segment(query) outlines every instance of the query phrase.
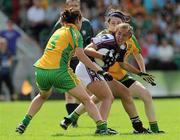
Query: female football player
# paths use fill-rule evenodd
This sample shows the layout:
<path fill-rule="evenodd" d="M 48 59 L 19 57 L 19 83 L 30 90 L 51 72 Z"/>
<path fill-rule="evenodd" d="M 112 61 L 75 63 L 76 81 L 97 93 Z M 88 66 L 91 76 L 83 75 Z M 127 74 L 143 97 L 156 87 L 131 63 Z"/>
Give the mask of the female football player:
<path fill-rule="evenodd" d="M 123 67 L 132 72 L 136 74 L 140 74 L 145 75 L 148 80 L 153 81 L 152 77 L 150 75 L 146 74 L 140 73 L 141 72 L 128 64 L 122 63 L 123 61 L 124 56 L 127 50 L 127 47 L 125 43 L 127 39 L 129 39 L 132 35 L 132 30 L 131 25 L 123 23 L 125 24 L 121 24 L 117 25 L 115 34 L 114 35 L 108 34 L 104 34 L 104 35 L 93 38 L 92 39 L 92 43 L 89 44 L 85 49 L 86 55 L 90 56 L 91 60 L 98 64 L 95 59 L 102 59 L 104 63 L 104 65 L 100 67 L 107 71 L 111 65 L 117 61 L 123 65 Z M 98 76 L 92 71 L 87 68 L 80 62 L 77 67 L 76 69 L 76 73 L 79 77 L 84 85 L 85 86 L 86 86 L 89 91 L 95 95 L 95 96 L 92 97 L 94 102 L 98 103 L 96 102 L 102 101 L 102 96 L 106 96 L 110 91 L 109 91 L 101 85 L 102 81 L 101 77 Z M 122 102 L 124 106 L 132 121 L 133 126 L 135 130 L 139 133 L 148 133 L 148 132 L 144 127 L 143 129 L 142 123 L 139 118 L 131 96 L 130 93 L 127 88 L 120 83 L 119 84 L 116 80 L 112 80 L 112 90 L 114 93 L 114 90 L 118 91 L 119 95 L 122 99 Z M 84 111 L 83 109 L 83 105 L 81 104 L 72 114 L 67 117 L 61 122 L 61 126 L 65 129 L 67 129 L 68 125 L 78 118 Z M 101 102 L 100 111 L 101 114 L 104 120 L 107 120 L 108 115 L 109 111 L 107 107 L 106 103 Z M 102 49 L 110 50 L 104 54 L 102 54 L 97 51 L 104 50 Z"/>
<path fill-rule="evenodd" d="M 129 75 L 128 75 L 127 71 L 122 69 L 122 68 L 117 61 L 113 66 L 109 68 L 108 72 L 113 76 L 113 78 L 120 82 L 128 88 L 132 95 L 133 96 L 139 97 L 144 103 L 145 112 L 148 119 L 149 120 L 150 130 L 155 133 L 161 133 L 164 131 L 160 131 L 158 125 L 155 113 L 155 109 L 154 109 L 152 97 L 150 93 L 147 89 L 147 88 L 143 86 L 144 85 L 134 79 Z M 114 33 L 116 28 L 115 28 L 119 23 L 126 22 L 126 23 L 130 22 L 130 16 L 120 11 L 111 9 L 106 18 L 107 29 L 105 29 L 97 35 L 109 33 L 113 34 Z M 128 61 L 128 57 L 132 54 L 137 62 L 141 72 L 146 72 L 143 58 L 141 54 L 141 49 L 138 42 L 136 38 L 133 34 L 132 37 L 127 40 L 126 42 L 128 49 L 127 47 L 127 51 L 125 55 L 125 61 Z M 110 86 L 111 87 L 112 82 L 108 82 L 108 83 Z"/>
<path fill-rule="evenodd" d="M 83 47 L 87 46 L 91 41 L 91 39 L 93 36 L 93 29 L 89 21 L 89 20 L 84 17 L 82 17 L 82 25 L 80 31 L 81 34 L 83 38 Z M 74 110 L 79 104 L 79 100 L 78 102 L 74 97 L 67 93 L 68 94 L 65 94 L 66 105 L 66 109 L 68 114 L 71 114 Z M 66 0 L 66 1 L 65 5 L 67 9 L 72 8 L 74 10 L 80 10 L 81 8 L 80 0 Z M 70 62 L 70 66 L 73 70 L 75 73 L 75 69 L 79 61 L 77 57 L 75 56 L 73 57 L 72 58 Z M 61 27 L 61 25 L 59 21 L 58 21 L 53 28 L 51 32 L 51 34 L 57 29 Z M 78 126 L 77 122 L 73 122 L 72 125 L 73 127 L 77 127 Z"/>
<path fill-rule="evenodd" d="M 21 134 L 23 133 L 33 117 L 39 111 L 43 104 L 46 100 L 52 93 L 52 87 L 56 88 L 61 94 L 67 92 L 78 99 L 78 100 L 84 104 L 87 111 L 92 118 L 97 124 L 97 129 L 96 133 L 104 135 L 112 133 L 107 129 L 107 123 L 103 121 L 101 116 L 97 108 L 90 98 L 86 91 L 80 84 L 78 79 L 71 69 L 69 65 L 71 58 L 75 52 L 80 61 L 81 61 L 89 68 L 110 80 L 112 80 L 112 76 L 105 72 L 99 67 L 93 64 L 88 57 L 84 54 L 83 47 L 83 40 L 81 35 L 79 31 L 78 31 L 81 27 L 82 21 L 82 17 L 80 11 L 66 10 L 61 14 L 61 21 L 63 25 L 60 29 L 56 30 L 49 40 L 46 46 L 43 56 L 34 64 L 35 68 L 35 72 L 36 82 L 40 92 L 33 100 L 28 110 L 27 114 L 19 125 L 17 126 L 16 131 Z"/>

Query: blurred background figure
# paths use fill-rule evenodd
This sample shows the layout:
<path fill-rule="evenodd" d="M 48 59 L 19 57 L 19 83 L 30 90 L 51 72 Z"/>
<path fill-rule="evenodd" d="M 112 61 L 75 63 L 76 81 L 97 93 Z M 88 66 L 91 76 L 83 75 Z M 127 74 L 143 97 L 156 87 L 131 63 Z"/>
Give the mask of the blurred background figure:
<path fill-rule="evenodd" d="M 157 52 L 157 56 L 159 61 L 158 64 L 159 65 L 158 69 L 161 70 L 176 70 L 177 68 L 176 64 L 173 62 L 174 56 L 174 49 L 172 45 L 170 45 L 170 44 L 166 38 L 163 38 L 161 41 L 161 42 L 158 47 Z"/>
<path fill-rule="evenodd" d="M 31 30 L 31 34 L 33 38 L 37 41 L 39 41 L 39 37 L 42 30 L 46 27 L 45 24 L 45 9 L 43 9 L 43 6 L 41 4 L 41 0 L 33 0 L 33 5 L 28 9 L 27 14 L 28 22 L 30 22 L 29 25 Z"/>
<path fill-rule="evenodd" d="M 0 36 L 6 39 L 7 41 L 7 50 L 12 56 L 12 67 L 11 74 L 12 76 L 14 72 L 18 62 L 17 55 L 16 56 L 17 52 L 17 43 L 18 39 L 22 36 L 21 35 L 18 31 L 13 28 L 13 21 L 9 19 L 8 19 L 6 23 L 7 27 L 8 28 L 1 31 L 0 32 Z"/>
<path fill-rule="evenodd" d="M 10 95 L 10 100 L 14 101 L 16 98 L 15 94 L 14 93 L 14 87 L 11 76 L 12 57 L 11 52 L 10 54 L 7 48 L 7 42 L 5 38 L 0 37 L 0 100 L 5 100 L 5 97 L 2 92 L 2 86 L 3 82 L 5 83 L 9 91 Z"/>

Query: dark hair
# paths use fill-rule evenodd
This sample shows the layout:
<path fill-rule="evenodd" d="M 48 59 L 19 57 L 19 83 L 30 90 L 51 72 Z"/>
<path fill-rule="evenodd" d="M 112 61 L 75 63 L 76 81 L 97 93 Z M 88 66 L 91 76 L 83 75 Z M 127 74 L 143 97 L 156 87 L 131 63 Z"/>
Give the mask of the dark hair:
<path fill-rule="evenodd" d="M 61 22 L 72 23 L 74 24 L 77 19 L 81 20 L 82 16 L 80 11 L 74 11 L 71 9 L 67 10 L 65 10 L 65 11 L 61 13 Z"/>

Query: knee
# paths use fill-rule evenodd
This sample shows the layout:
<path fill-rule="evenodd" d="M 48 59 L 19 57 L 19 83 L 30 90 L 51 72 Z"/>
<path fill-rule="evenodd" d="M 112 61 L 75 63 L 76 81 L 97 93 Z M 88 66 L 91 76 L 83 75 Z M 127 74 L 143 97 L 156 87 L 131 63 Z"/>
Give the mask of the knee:
<path fill-rule="evenodd" d="M 47 100 L 49 96 L 44 94 L 42 94 L 41 93 L 40 98 L 45 101 L 46 100 Z"/>
<path fill-rule="evenodd" d="M 111 102 L 115 101 L 114 100 L 114 98 L 113 94 L 111 94 L 110 99 Z"/>
<path fill-rule="evenodd" d="M 114 97 L 111 91 L 107 92 L 109 93 L 104 94 L 103 98 L 102 96 L 102 101 L 105 100 L 112 103 L 114 99 Z"/>
<path fill-rule="evenodd" d="M 131 94 L 129 90 L 128 89 L 124 89 L 121 96 L 121 99 L 127 101 L 125 102 L 129 102 L 133 101 L 132 95 Z"/>
<path fill-rule="evenodd" d="M 87 104 L 91 104 L 89 103 L 93 102 L 91 98 L 87 96 L 83 96 L 85 97 L 81 97 L 80 102 L 85 105 Z"/>
<path fill-rule="evenodd" d="M 142 94 L 143 94 L 142 100 L 145 102 L 149 103 L 152 102 L 152 97 L 149 91 L 148 90 L 144 90 Z"/>

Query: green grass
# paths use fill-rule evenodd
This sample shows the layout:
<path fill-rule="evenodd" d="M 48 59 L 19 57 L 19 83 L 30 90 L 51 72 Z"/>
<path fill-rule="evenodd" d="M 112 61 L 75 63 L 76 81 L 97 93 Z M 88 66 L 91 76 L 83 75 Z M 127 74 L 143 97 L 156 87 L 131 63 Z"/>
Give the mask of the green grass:
<path fill-rule="evenodd" d="M 157 116 L 160 128 L 166 132 L 165 134 L 161 134 L 133 135 L 132 130 L 131 124 L 128 117 L 123 108 L 119 100 L 116 100 L 113 104 L 111 112 L 108 121 L 109 127 L 117 130 L 120 134 L 116 136 L 94 136 L 95 126 L 94 122 L 89 118 L 86 114 L 80 117 L 79 123 L 79 127 L 77 129 L 73 128 L 70 128 L 66 131 L 59 127 L 59 121 L 66 115 L 65 108 L 65 101 L 47 101 L 44 105 L 40 112 L 34 117 L 26 131 L 23 135 L 18 135 L 20 134 L 15 133 L 15 128 L 18 123 L 22 120 L 25 114 L 30 102 L 0 102 L 0 140 L 61 140 L 82 140 L 80 139 L 91 140 L 102 139 L 106 140 L 110 139 L 117 140 L 153 140 L 151 139 L 158 140 L 180 140 L 180 130 L 179 132 L 180 124 L 180 99 L 165 99 L 163 100 L 154 100 L 156 111 Z M 146 118 L 144 113 L 143 104 L 140 100 L 136 100 L 137 109 L 143 122 L 145 127 L 148 127 L 148 122 Z"/>

